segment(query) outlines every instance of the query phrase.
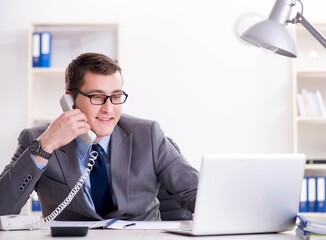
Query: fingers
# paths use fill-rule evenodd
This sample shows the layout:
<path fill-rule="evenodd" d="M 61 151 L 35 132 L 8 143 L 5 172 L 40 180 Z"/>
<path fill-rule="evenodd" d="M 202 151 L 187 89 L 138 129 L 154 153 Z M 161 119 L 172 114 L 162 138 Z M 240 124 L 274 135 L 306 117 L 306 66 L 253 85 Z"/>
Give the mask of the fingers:
<path fill-rule="evenodd" d="M 73 129 L 77 128 L 87 128 L 88 131 L 90 129 L 90 125 L 87 122 L 87 118 L 85 114 L 83 113 L 78 109 L 74 109 L 74 110 L 66 112 L 65 112 L 58 118 L 60 119 L 61 117 L 61 123 L 63 126 L 64 127 L 69 126 L 73 128 Z"/>
<path fill-rule="evenodd" d="M 77 137 L 79 135 L 86 133 L 91 127 L 87 122 L 87 118 L 85 114 L 83 113 L 78 109 L 74 109 L 74 110 L 66 112 L 63 113 L 58 119 L 58 121 L 60 125 L 60 130 L 68 131 L 67 135 L 71 134 L 73 138 Z"/>
<path fill-rule="evenodd" d="M 69 143 L 78 136 L 86 133 L 90 130 L 91 126 L 87 122 L 87 116 L 78 109 L 73 109 L 75 110 L 68 111 L 61 114 L 57 119 L 52 122 L 48 128 L 39 138 L 43 148 L 49 150 L 47 151 L 52 152 L 60 147 Z"/>

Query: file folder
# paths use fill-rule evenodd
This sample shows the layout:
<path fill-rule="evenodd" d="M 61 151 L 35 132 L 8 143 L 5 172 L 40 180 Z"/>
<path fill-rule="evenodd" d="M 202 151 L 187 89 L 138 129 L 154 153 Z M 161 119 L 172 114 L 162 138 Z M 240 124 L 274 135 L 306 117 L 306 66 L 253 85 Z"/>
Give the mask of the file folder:
<path fill-rule="evenodd" d="M 302 182 L 301 194 L 300 199 L 300 203 L 299 212 L 308 212 L 307 197 L 308 191 L 307 193 L 308 189 L 307 182 L 307 178 L 305 177 Z"/>
<path fill-rule="evenodd" d="M 317 177 L 317 182 L 316 200 L 317 198 L 316 211 L 319 212 L 326 212 L 325 195 L 325 177 Z"/>
<path fill-rule="evenodd" d="M 40 33 L 38 32 L 34 32 L 32 38 L 32 66 L 35 67 L 39 67 L 40 65 Z"/>
<path fill-rule="evenodd" d="M 52 46 L 52 36 L 51 32 L 41 32 L 40 35 L 41 35 L 40 46 L 40 67 L 50 67 L 51 65 Z"/>
<path fill-rule="evenodd" d="M 314 177 L 308 177 L 308 212 L 315 212 L 316 210 L 316 178 Z"/>

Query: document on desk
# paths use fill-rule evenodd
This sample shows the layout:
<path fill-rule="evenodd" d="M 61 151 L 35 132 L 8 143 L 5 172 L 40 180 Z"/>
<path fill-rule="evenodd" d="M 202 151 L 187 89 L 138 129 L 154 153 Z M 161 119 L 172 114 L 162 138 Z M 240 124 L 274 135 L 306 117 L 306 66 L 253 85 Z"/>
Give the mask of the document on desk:
<path fill-rule="evenodd" d="M 152 230 L 162 230 L 179 228 L 181 221 L 133 221 L 119 220 L 115 218 L 112 218 L 114 219 L 110 219 L 101 221 L 53 221 L 45 226 L 45 227 L 49 227 L 72 226 L 85 226 L 90 228 L 91 229 L 101 228 L 108 229 L 141 230 L 147 230 L 145 229 Z"/>
<path fill-rule="evenodd" d="M 55 221 L 49 222 L 49 223 L 44 225 L 44 228 L 51 227 L 61 227 L 65 226 L 65 227 L 69 226 L 88 227 L 91 229 L 102 228 L 106 228 L 118 220 L 115 218 L 111 219 L 109 219 L 101 221 Z"/>
<path fill-rule="evenodd" d="M 106 227 L 107 229 L 111 229 L 138 230 L 160 230 L 175 229 L 180 227 L 181 221 L 131 221 L 119 220 Z"/>

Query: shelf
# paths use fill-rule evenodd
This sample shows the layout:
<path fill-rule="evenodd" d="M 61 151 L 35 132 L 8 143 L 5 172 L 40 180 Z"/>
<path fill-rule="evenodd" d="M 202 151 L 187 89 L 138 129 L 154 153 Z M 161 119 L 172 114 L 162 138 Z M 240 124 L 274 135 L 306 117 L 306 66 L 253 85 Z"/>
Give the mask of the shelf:
<path fill-rule="evenodd" d="M 116 23 L 107 23 L 101 22 L 97 23 L 79 22 L 71 22 L 67 23 L 51 22 L 46 23 L 42 22 L 44 23 L 34 23 L 33 25 L 36 29 L 55 30 L 63 31 L 64 30 L 91 30 L 95 31 L 100 30 L 105 30 L 109 29 L 118 31 L 118 24 Z"/>
<path fill-rule="evenodd" d="M 311 155 L 309 153 L 305 155 L 307 156 L 306 157 L 308 161 L 312 161 L 317 164 L 314 164 L 318 166 L 318 167 L 322 165 L 324 163 L 317 163 L 320 162 L 326 161 L 326 155 L 315 155 L 317 154 Z"/>
<path fill-rule="evenodd" d="M 35 117 L 34 119 L 33 126 L 35 126 L 44 124 L 51 123 L 57 116 L 58 118 L 58 115 L 54 115 L 51 117 L 52 116 L 40 117 Z"/>
<path fill-rule="evenodd" d="M 322 71 L 322 70 L 315 71 L 307 69 L 308 70 L 299 69 L 301 70 L 297 72 L 297 77 L 302 78 L 323 78 L 326 82 L 326 71 Z"/>
<path fill-rule="evenodd" d="M 298 117 L 297 118 L 297 122 L 300 123 L 304 123 L 319 124 L 326 124 L 326 117 L 304 117 L 300 116 Z"/>
<path fill-rule="evenodd" d="M 34 74 L 64 74 L 65 70 L 65 68 L 61 68 L 58 67 L 54 68 L 31 68 L 31 73 Z"/>
<path fill-rule="evenodd" d="M 305 176 L 326 176 L 326 164 L 307 164 L 305 168 Z"/>

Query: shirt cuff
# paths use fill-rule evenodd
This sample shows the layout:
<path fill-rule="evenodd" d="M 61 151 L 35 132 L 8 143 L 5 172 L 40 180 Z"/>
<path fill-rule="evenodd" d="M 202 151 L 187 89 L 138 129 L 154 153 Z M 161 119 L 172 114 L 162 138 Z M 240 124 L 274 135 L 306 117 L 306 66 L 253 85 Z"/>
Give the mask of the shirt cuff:
<path fill-rule="evenodd" d="M 32 154 L 30 154 L 32 159 L 37 167 L 38 168 L 41 170 L 42 170 L 46 167 L 48 163 L 41 163 L 37 162 L 37 161 L 34 155 Z"/>

